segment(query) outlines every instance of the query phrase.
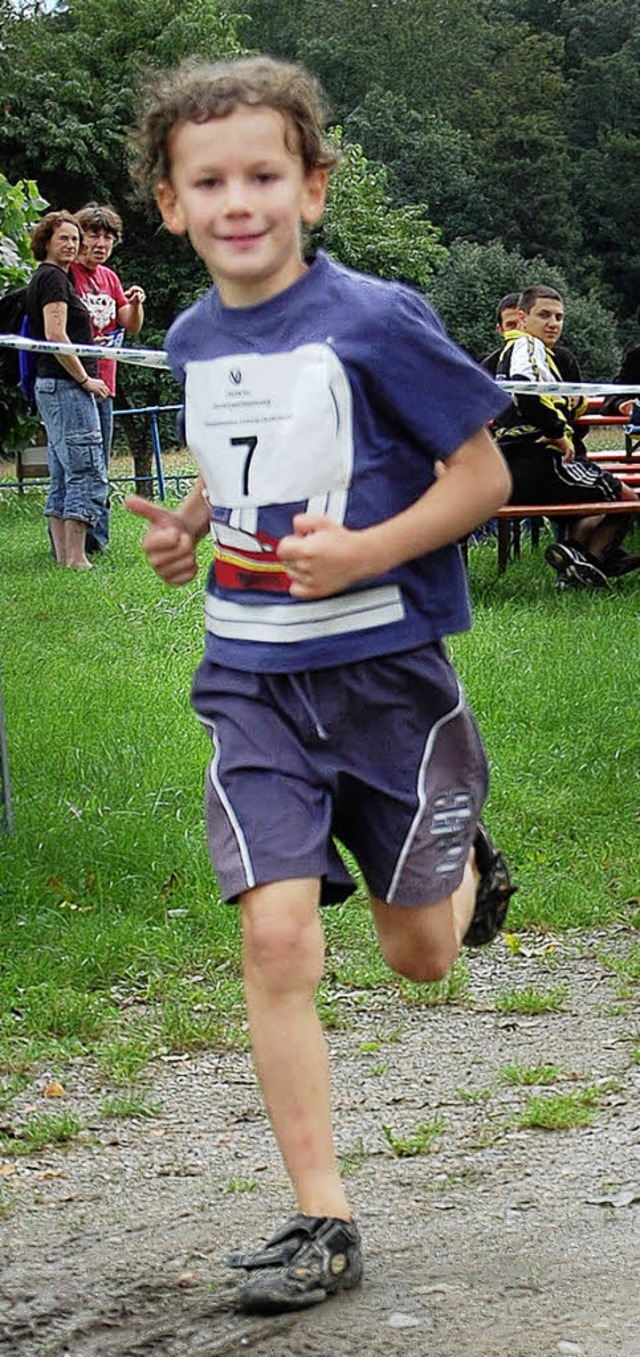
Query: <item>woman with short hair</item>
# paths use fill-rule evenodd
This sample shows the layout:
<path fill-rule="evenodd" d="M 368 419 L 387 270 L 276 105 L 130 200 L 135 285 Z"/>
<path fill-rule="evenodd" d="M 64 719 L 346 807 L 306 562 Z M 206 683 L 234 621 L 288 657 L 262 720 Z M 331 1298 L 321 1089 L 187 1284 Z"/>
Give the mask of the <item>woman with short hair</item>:
<path fill-rule="evenodd" d="M 97 359 L 82 360 L 77 354 L 38 353 L 35 400 L 48 436 L 48 456 L 51 480 L 45 508 L 57 563 L 76 569 L 91 569 L 85 548 L 87 530 L 94 527 L 107 499 L 108 486 L 97 402 L 108 395 L 108 388 L 97 375 Z M 40 265 L 28 283 L 26 303 L 28 321 L 32 337 L 59 343 L 85 345 L 93 343 L 91 319 L 71 280 L 69 270 L 80 249 L 81 230 L 72 213 L 62 210 L 47 213 L 31 232 L 32 250 Z"/>

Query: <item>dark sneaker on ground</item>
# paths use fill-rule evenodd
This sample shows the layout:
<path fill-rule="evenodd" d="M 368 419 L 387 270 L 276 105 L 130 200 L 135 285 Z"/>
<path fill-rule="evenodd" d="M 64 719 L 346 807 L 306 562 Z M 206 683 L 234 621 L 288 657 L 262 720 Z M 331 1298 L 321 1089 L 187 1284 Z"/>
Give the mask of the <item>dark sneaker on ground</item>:
<path fill-rule="evenodd" d="M 271 1314 L 302 1309 L 321 1303 L 331 1295 L 355 1288 L 361 1283 L 363 1270 L 360 1235 L 356 1223 L 334 1218 L 299 1215 L 294 1216 L 260 1248 L 251 1254 L 233 1253 L 228 1260 L 229 1267 L 244 1269 L 257 1274 L 239 1287 L 236 1304 L 246 1313 Z"/>
<path fill-rule="evenodd" d="M 613 547 L 606 552 L 603 559 L 602 568 L 608 578 L 618 578 L 640 568 L 640 554 L 627 553 L 620 547 Z"/>
<path fill-rule="evenodd" d="M 545 549 L 544 557 L 547 562 L 563 576 L 584 587 L 599 588 L 608 588 L 608 579 L 600 563 L 583 550 L 567 542 L 555 542 Z"/>
<path fill-rule="evenodd" d="M 491 942 L 503 928 L 510 899 L 517 889 L 512 883 L 504 856 L 492 841 L 483 823 L 479 820 L 474 843 L 476 866 L 480 876 L 477 887 L 475 906 L 471 922 L 463 941 L 464 945 L 471 947 L 483 946 Z"/>

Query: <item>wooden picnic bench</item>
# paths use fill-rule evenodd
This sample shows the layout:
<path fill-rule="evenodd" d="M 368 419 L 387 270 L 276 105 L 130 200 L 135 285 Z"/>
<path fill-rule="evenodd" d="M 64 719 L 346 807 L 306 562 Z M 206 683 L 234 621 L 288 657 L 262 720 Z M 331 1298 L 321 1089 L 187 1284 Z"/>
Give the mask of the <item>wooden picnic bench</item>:
<path fill-rule="evenodd" d="M 510 557 L 516 558 L 520 557 L 521 539 L 521 527 L 523 520 L 529 520 L 531 527 L 531 543 L 533 548 L 538 546 L 541 527 L 545 519 L 551 519 L 561 517 L 579 517 L 628 514 L 637 515 L 640 511 L 640 499 L 633 501 L 610 501 L 595 505 L 593 502 L 578 504 L 514 505 L 505 505 L 497 511 L 498 575 L 504 573 Z"/>
<path fill-rule="evenodd" d="M 47 458 L 47 437 L 44 425 L 40 424 L 33 445 L 16 450 L 16 478 L 18 483 L 19 493 L 24 493 L 24 481 L 33 479 L 41 481 L 49 479 L 49 468 Z"/>
<path fill-rule="evenodd" d="M 497 521 L 498 575 L 505 572 L 510 556 L 517 559 L 520 555 L 523 521 L 529 522 L 532 549 L 538 546 L 544 520 L 562 517 L 582 517 L 615 514 L 636 515 L 640 510 L 640 499 L 636 501 L 612 501 L 596 504 L 590 503 L 530 505 L 505 505 L 494 515 Z M 640 491 L 640 445 L 640 428 L 634 429 L 629 433 L 625 432 L 625 450 L 588 450 L 587 458 L 613 474 L 626 485 Z M 600 427 L 623 427 L 629 424 L 628 418 L 620 415 L 602 415 L 597 412 L 598 405 L 602 403 L 602 398 L 594 398 L 587 413 L 576 421 L 577 426 L 584 429 Z M 462 551 L 466 559 L 467 545 L 465 541 Z"/>
<path fill-rule="evenodd" d="M 586 431 L 591 428 L 618 427 L 623 429 L 625 445 L 624 455 L 627 460 L 631 460 L 636 453 L 640 452 L 640 427 L 631 425 L 629 419 L 622 415 L 604 415 L 598 412 L 598 405 L 602 403 L 602 398 L 596 398 L 590 401 L 589 410 L 575 421 L 577 427 Z"/>

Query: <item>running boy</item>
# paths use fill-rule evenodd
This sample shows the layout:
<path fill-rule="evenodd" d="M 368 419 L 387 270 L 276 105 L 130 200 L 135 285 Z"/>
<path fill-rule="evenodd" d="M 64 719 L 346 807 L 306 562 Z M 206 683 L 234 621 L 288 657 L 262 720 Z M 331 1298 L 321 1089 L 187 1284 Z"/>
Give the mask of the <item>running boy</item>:
<path fill-rule="evenodd" d="M 211 529 L 215 555 L 207 586 L 205 656 L 194 679 L 193 702 L 214 743 L 207 781 L 208 840 L 223 897 L 241 905 L 245 986 L 253 1054 L 272 1127 L 294 1189 L 299 1212 L 256 1253 L 232 1255 L 231 1265 L 250 1272 L 238 1294 L 241 1307 L 257 1313 L 301 1308 L 358 1285 L 362 1274 L 360 1239 L 336 1161 L 331 1124 L 328 1054 L 313 1000 L 323 970 L 323 935 L 318 906 L 346 898 L 354 888 L 332 836 L 355 853 L 366 879 L 382 953 L 392 969 L 419 982 L 444 977 L 462 945 L 489 942 L 502 926 L 511 889 L 507 867 L 478 820 L 488 784 L 484 751 L 441 638 L 471 625 L 465 577 L 456 542 L 509 497 L 509 472 L 484 426 L 506 403 L 496 385 L 450 341 L 425 301 L 408 288 L 354 273 L 320 253 L 310 264 L 303 257 L 300 227 L 320 221 L 333 154 L 323 141 L 319 90 L 301 68 L 259 57 L 210 67 L 182 68 L 164 78 L 141 129 L 139 174 L 155 194 L 166 228 L 188 237 L 212 276 L 215 287 L 177 319 L 166 338 L 170 362 L 185 386 L 187 440 L 200 465 L 202 479 L 175 513 L 131 496 L 128 507 L 150 521 L 143 548 L 162 579 L 177 586 L 195 578 L 195 544 Z"/>

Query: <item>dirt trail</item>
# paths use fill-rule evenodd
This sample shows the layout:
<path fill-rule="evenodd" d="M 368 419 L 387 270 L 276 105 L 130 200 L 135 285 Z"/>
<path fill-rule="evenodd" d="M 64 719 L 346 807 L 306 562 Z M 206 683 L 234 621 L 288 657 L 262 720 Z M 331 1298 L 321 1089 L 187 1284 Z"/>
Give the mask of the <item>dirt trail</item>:
<path fill-rule="evenodd" d="M 550 963 L 534 943 L 515 959 L 502 943 L 470 959 L 471 987 L 459 1004 L 427 1009 L 375 993 L 342 996 L 347 1026 L 331 1033 L 339 1143 L 366 1246 L 366 1285 L 362 1290 L 296 1317 L 266 1320 L 239 1317 L 233 1306 L 233 1283 L 223 1264 L 227 1249 L 262 1238 L 290 1213 L 289 1195 L 245 1054 L 213 1053 L 157 1063 L 147 1096 L 162 1109 L 155 1121 L 113 1121 L 99 1110 L 104 1093 L 91 1066 L 80 1061 L 65 1071 L 66 1108 L 82 1117 L 86 1130 L 70 1147 L 15 1161 L 0 1181 L 9 1210 L 0 1223 L 0 1354 L 9 1357 L 254 1357 L 581 1357 L 640 1357 L 640 1074 L 638 1009 L 616 997 L 614 980 L 597 955 L 637 947 L 637 935 L 618 933 L 560 943 Z M 599 1085 L 602 1099 L 592 1127 L 562 1132 L 514 1129 L 513 1120 L 531 1093 L 573 1092 L 587 1085 Z M 565 987 L 563 1010 L 542 1016 L 500 1016 L 494 1000 L 508 986 Z M 430 1153 L 411 1158 L 393 1157 L 382 1127 L 400 1138 L 439 1115 L 445 1126 Z M 515 1063 L 560 1065 L 563 1073 L 554 1087 L 534 1090 L 508 1084 L 500 1070 Z M 29 1089 L 2 1116 L 14 1124 L 40 1101 L 47 1073 L 41 1070 Z"/>

